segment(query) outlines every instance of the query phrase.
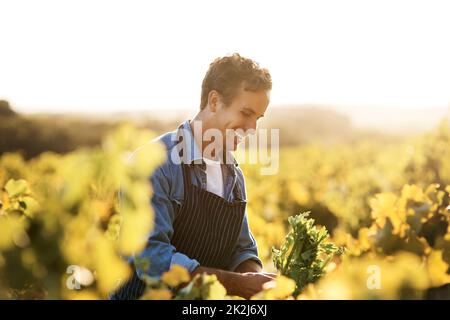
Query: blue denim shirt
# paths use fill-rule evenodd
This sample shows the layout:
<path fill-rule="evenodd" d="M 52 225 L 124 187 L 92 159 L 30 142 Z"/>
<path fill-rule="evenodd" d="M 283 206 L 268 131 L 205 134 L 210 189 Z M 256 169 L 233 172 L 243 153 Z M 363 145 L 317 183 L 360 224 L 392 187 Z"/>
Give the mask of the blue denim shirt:
<path fill-rule="evenodd" d="M 139 258 L 149 258 L 150 262 L 149 275 L 157 278 L 175 264 L 183 266 L 190 272 L 200 265 L 198 261 L 178 251 L 171 243 L 173 232 L 173 223 L 176 213 L 175 204 L 182 204 L 184 200 L 184 190 L 183 175 L 178 152 L 174 152 L 174 148 L 177 144 L 177 130 L 159 136 L 155 141 L 163 142 L 166 148 L 167 157 L 165 162 L 154 171 L 150 178 L 153 189 L 153 194 L 151 201 L 155 216 L 155 224 L 145 249 L 140 253 Z M 238 243 L 235 248 L 227 269 L 232 271 L 245 260 L 252 259 L 263 265 L 258 256 L 257 244 L 249 228 L 248 219 L 246 211 L 244 218 Z M 194 170 L 190 170 L 192 183 L 206 190 L 206 169 L 201 152 L 195 142 L 191 128 L 188 120 L 182 124 L 183 132 L 191 143 L 186 145 L 187 154 L 182 158 L 191 164 L 195 160 Z M 222 164 L 222 170 L 224 185 L 224 198 L 229 201 L 234 201 L 233 189 L 236 183 L 240 184 L 242 192 L 241 199 L 247 200 L 245 186 L 244 176 L 235 159 L 231 157 L 235 164 Z M 138 269 L 137 272 L 140 277 L 144 272 Z"/>

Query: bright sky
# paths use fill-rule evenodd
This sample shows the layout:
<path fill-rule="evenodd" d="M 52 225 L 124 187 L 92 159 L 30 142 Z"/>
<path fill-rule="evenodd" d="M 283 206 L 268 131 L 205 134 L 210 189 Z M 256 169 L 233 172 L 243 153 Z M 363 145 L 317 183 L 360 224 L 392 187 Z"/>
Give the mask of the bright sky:
<path fill-rule="evenodd" d="M 447 1 L 396 1 L 392 0 L 362 1 L 242 1 L 142 1 L 44 0 L 38 1 L 0 0 L 0 99 L 8 99 L 19 111 L 94 111 L 141 110 L 164 107 L 177 108 L 199 108 L 201 82 L 210 62 L 216 57 L 235 52 L 254 59 L 271 72 L 274 82 L 271 105 L 313 103 L 317 104 L 408 107 L 447 107 L 450 102 L 450 9 Z"/>

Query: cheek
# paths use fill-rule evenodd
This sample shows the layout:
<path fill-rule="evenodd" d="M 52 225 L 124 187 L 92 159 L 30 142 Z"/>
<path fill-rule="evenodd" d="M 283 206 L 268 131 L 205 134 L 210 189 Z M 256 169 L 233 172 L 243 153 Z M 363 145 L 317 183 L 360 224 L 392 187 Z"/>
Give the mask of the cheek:
<path fill-rule="evenodd" d="M 236 119 L 232 118 L 228 118 L 222 123 L 221 130 L 223 131 L 227 129 L 233 129 L 235 128 L 237 123 Z"/>
<path fill-rule="evenodd" d="M 242 115 L 240 111 L 241 110 L 234 110 L 234 108 L 228 110 L 219 116 L 219 126 L 221 131 L 225 131 L 227 129 L 235 129 L 242 128 L 245 124 L 245 120 Z"/>
<path fill-rule="evenodd" d="M 233 117 L 234 118 L 230 119 L 228 128 L 233 129 L 241 129 L 245 126 L 246 120 L 246 118 L 240 113 L 242 112 L 236 112 L 233 116 Z"/>

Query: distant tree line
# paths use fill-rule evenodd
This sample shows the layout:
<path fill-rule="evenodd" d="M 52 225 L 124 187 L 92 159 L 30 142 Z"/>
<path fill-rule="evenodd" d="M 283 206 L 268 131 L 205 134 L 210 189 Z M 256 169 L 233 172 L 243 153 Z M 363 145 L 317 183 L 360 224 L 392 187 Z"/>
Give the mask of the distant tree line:
<path fill-rule="evenodd" d="M 8 101 L 0 100 L 0 155 L 6 152 L 20 152 L 27 159 L 34 157 L 45 151 L 52 151 L 58 153 L 66 153 L 83 146 L 94 146 L 99 144 L 106 133 L 121 123 L 126 121 L 134 123 L 137 128 L 147 128 L 159 134 L 175 129 L 179 123 L 186 119 L 167 119 L 164 112 L 154 112 L 150 115 L 136 117 L 136 114 L 128 113 L 106 115 L 102 118 L 93 118 L 87 115 L 81 116 L 67 114 L 53 115 L 46 114 L 42 115 L 25 115 L 15 112 Z M 374 131 L 355 129 L 347 116 L 332 110 L 317 107 L 303 108 L 273 108 L 268 109 L 267 115 L 259 123 L 258 128 L 275 128 L 280 129 L 280 146 L 292 146 L 316 142 L 327 144 L 344 143 L 353 143 L 363 140 L 371 140 L 379 142 L 393 142 L 400 138 Z"/>
<path fill-rule="evenodd" d="M 102 138 L 106 132 L 116 125 L 115 123 L 99 122 L 87 122 L 80 119 L 71 119 L 70 117 L 46 116 L 28 116 L 17 113 L 12 109 L 8 101 L 0 100 L 0 154 L 7 152 L 19 152 L 27 159 L 34 157 L 45 151 L 51 151 L 59 153 L 65 153 L 73 150 L 80 146 L 93 146 L 99 144 Z"/>

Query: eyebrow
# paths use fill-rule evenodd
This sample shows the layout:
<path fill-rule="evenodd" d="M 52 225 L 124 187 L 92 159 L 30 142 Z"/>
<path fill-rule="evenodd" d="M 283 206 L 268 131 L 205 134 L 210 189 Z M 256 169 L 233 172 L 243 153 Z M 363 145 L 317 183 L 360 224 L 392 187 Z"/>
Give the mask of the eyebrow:
<path fill-rule="evenodd" d="M 251 112 L 253 115 L 256 114 L 254 110 L 247 106 L 244 106 L 244 109 L 247 111 Z M 264 114 L 262 114 L 262 115 L 257 118 L 260 118 L 264 117 Z"/>

